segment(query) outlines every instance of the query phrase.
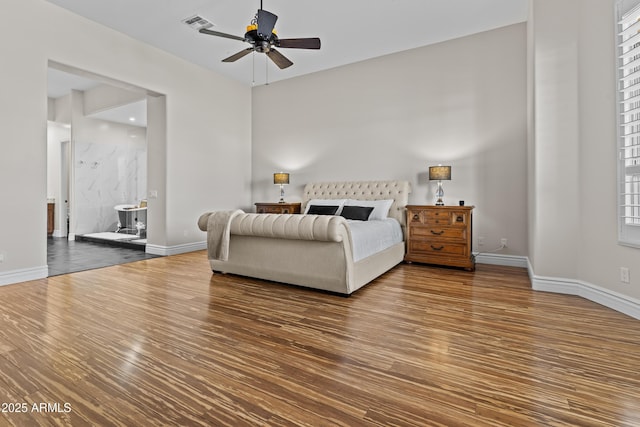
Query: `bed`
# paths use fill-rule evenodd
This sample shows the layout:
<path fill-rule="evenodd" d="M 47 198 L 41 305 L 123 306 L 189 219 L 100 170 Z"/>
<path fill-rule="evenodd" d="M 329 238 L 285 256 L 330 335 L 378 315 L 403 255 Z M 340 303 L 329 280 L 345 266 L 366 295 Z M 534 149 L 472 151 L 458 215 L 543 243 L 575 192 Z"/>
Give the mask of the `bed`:
<path fill-rule="evenodd" d="M 366 221 L 349 220 L 337 215 L 252 214 L 240 211 L 210 212 L 203 214 L 198 221 L 199 228 L 208 234 L 208 257 L 212 271 L 240 275 L 323 290 L 344 295 L 349 295 L 374 279 L 400 263 L 404 259 L 406 228 L 405 210 L 411 185 L 406 181 L 356 181 L 341 182 L 309 183 L 303 191 L 302 212 L 321 210 L 318 206 L 333 206 L 346 199 L 338 213 L 347 206 L 357 206 L 343 212 L 348 216 L 363 205 L 376 204 L 370 215 L 380 215 L 378 208 L 385 199 L 389 205 L 388 219 L 384 220 L 384 211 L 378 221 Z M 375 237 L 360 230 L 369 226 L 387 230 L 384 238 Z M 376 247 L 381 239 L 387 241 L 382 247 Z M 222 218 L 214 221 L 215 216 Z"/>

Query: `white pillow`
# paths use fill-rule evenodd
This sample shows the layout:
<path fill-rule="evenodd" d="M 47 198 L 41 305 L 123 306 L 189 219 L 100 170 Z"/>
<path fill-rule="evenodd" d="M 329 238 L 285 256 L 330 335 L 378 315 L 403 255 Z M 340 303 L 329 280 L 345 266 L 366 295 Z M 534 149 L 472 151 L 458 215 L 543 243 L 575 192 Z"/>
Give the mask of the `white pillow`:
<path fill-rule="evenodd" d="M 336 211 L 335 215 L 340 215 L 342 208 L 347 200 L 348 199 L 313 199 L 309 200 L 305 208 L 304 214 L 307 214 L 309 210 L 311 205 L 330 206 L 338 206 L 338 210 Z"/>
<path fill-rule="evenodd" d="M 353 206 L 372 207 L 374 208 L 369 217 L 368 220 L 383 220 L 387 218 L 390 208 L 394 201 L 393 199 L 377 200 L 362 200 L 348 199 L 344 205 L 345 206 Z"/>

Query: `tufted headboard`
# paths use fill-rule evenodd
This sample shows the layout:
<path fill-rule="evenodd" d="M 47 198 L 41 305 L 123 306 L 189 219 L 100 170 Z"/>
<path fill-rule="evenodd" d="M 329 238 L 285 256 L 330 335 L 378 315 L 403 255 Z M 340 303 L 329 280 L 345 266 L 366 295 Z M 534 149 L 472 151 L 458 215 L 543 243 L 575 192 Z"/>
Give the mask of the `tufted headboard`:
<path fill-rule="evenodd" d="M 406 223 L 405 207 L 408 203 L 408 196 L 411 191 L 411 187 L 409 181 L 348 181 L 346 182 L 334 182 L 310 183 L 305 186 L 302 203 L 303 212 L 309 200 L 314 199 L 338 199 L 347 198 L 363 200 L 372 200 L 393 199 L 394 201 L 389 212 L 389 217 L 394 218 L 399 221 L 404 230 Z"/>

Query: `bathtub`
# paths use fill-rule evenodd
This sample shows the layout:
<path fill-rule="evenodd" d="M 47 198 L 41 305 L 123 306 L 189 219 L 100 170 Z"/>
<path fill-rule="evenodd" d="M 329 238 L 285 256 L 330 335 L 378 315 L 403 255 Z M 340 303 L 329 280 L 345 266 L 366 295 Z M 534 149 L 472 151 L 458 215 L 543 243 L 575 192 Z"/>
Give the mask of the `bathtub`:
<path fill-rule="evenodd" d="M 129 204 L 122 204 L 114 207 L 118 214 L 118 225 L 115 232 L 119 233 L 120 232 L 130 234 L 140 234 L 143 229 L 146 235 L 147 207 L 138 207 L 137 205 Z"/>

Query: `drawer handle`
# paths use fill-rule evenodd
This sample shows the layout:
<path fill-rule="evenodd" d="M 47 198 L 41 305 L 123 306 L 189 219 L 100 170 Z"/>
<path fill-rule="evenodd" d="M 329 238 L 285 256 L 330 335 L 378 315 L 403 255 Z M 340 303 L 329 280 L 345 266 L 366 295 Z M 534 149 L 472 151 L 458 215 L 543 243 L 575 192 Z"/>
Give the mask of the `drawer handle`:
<path fill-rule="evenodd" d="M 440 251 L 440 250 L 444 249 L 444 246 L 435 247 L 434 245 L 431 245 L 431 248 L 436 251 Z"/>
<path fill-rule="evenodd" d="M 417 221 L 418 219 L 419 221 L 419 216 L 418 214 L 414 214 L 413 216 L 413 220 Z"/>
<path fill-rule="evenodd" d="M 456 221 L 459 222 L 463 222 L 464 220 L 465 219 L 461 216 L 457 216 Z"/>
<path fill-rule="evenodd" d="M 439 232 L 432 230 L 430 230 L 431 234 L 435 235 L 439 235 L 438 236 L 443 234 L 444 232 L 444 230 L 439 231 Z"/>

